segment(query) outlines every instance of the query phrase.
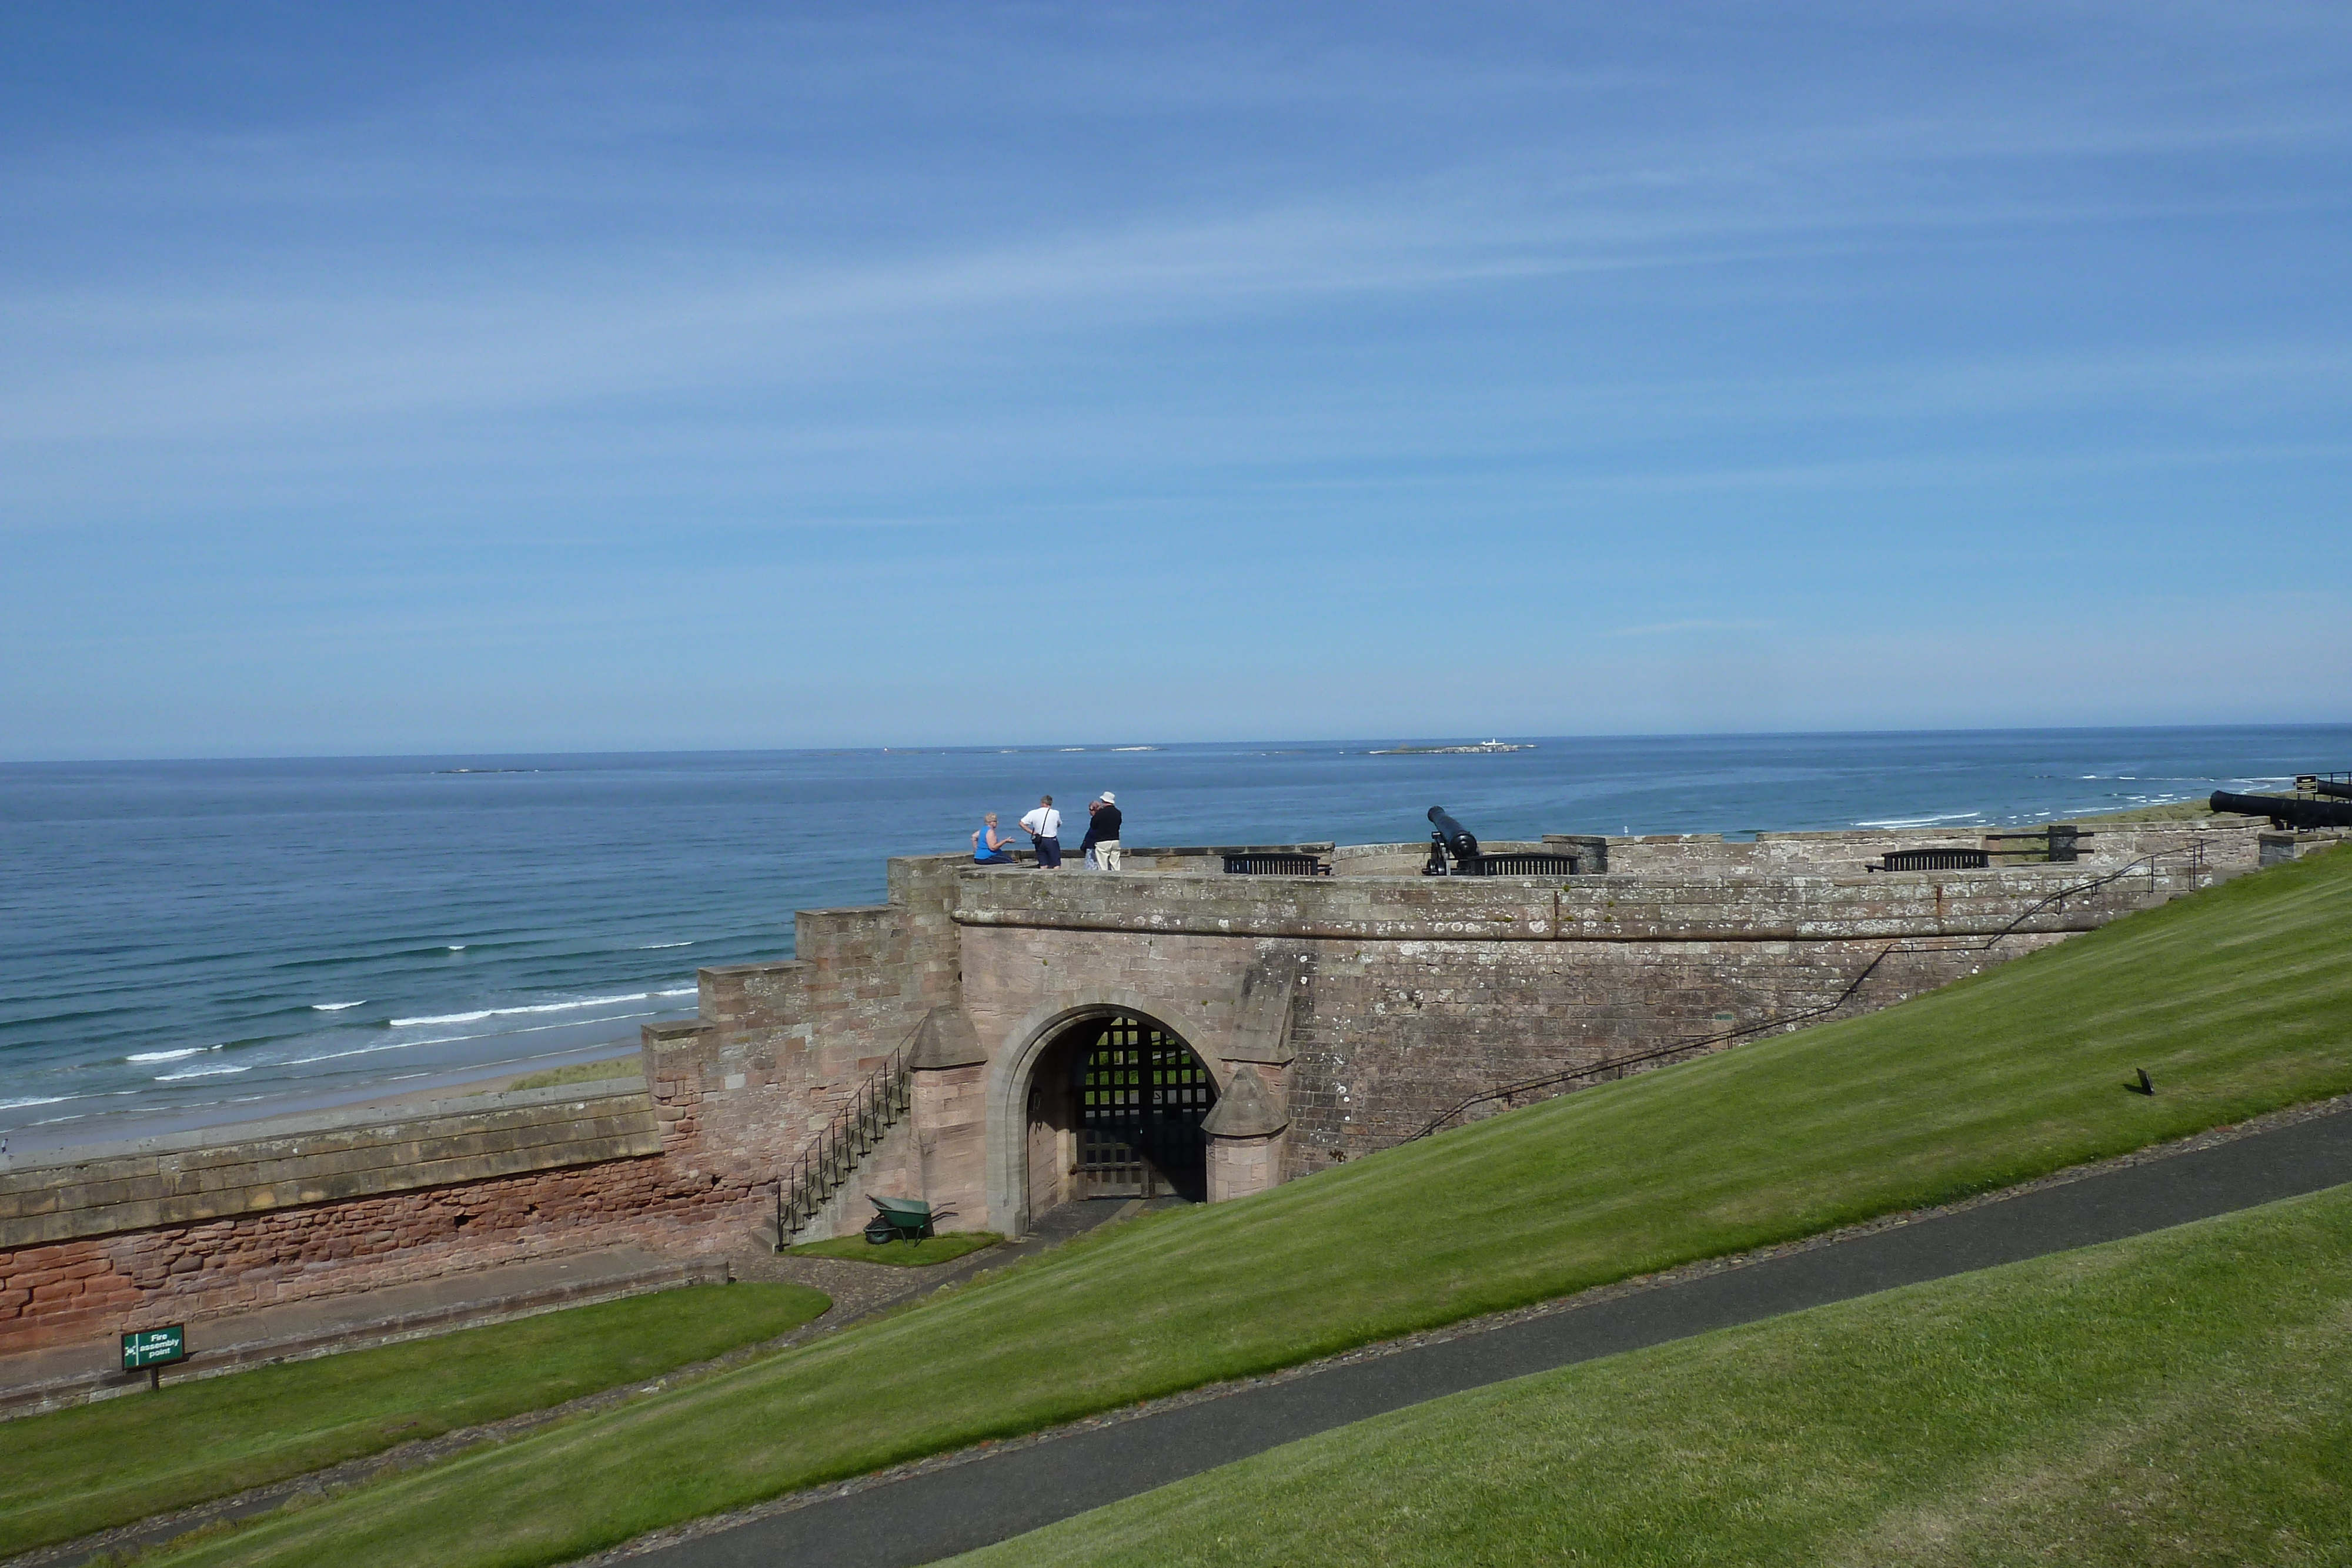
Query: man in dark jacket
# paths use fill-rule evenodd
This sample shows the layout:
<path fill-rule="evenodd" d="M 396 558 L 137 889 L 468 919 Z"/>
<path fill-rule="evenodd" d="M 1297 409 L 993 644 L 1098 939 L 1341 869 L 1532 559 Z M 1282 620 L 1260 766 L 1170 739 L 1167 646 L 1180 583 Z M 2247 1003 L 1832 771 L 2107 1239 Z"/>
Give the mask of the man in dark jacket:
<path fill-rule="evenodd" d="M 1105 791 L 1089 804 L 1090 822 L 1082 846 L 1088 868 L 1114 872 L 1121 870 L 1120 835 L 1123 821 L 1114 792 Z"/>

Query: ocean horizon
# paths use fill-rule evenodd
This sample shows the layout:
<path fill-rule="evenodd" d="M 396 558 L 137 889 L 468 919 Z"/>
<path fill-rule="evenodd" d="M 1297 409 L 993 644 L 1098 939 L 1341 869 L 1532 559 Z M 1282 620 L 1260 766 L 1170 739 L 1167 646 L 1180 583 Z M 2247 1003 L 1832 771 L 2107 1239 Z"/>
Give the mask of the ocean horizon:
<path fill-rule="evenodd" d="M 633 1042 L 639 1024 L 692 1013 L 698 967 L 791 957 L 794 911 L 879 901 L 888 856 L 964 851 L 985 810 L 1008 825 L 1048 791 L 1066 813 L 1073 847 L 1095 792 L 1118 791 L 1130 844 L 1419 841 L 1437 804 L 1487 840 L 1535 839 L 1546 832 L 1664 833 L 1949 825 L 1957 831 L 2109 811 L 2284 783 L 2299 772 L 2352 765 L 2352 725 L 1629 737 L 1469 736 L 1356 741 L 1086 744 L 803 750 L 0 763 L 0 1129 L 16 1153 L 238 1121 L 583 1061 Z M 1398 749 L 1491 741 L 1520 748 L 1481 753 Z"/>

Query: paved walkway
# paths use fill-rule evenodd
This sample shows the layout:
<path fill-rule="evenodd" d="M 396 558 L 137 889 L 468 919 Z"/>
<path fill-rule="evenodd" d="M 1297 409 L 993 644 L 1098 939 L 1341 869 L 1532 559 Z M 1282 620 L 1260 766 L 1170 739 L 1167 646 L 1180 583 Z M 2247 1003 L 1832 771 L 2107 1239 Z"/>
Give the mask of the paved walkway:
<path fill-rule="evenodd" d="M 1054 1248 L 1099 1225 L 1149 1208 L 1181 1206 L 1181 1199 L 1140 1200 L 1095 1199 L 1068 1202 L 1037 1218 L 1031 1233 L 1010 1244 L 996 1246 L 942 1266 L 899 1268 L 846 1260 L 785 1255 L 737 1257 L 732 1265 L 737 1279 L 793 1282 L 821 1290 L 834 1299 L 835 1306 L 822 1321 L 827 1328 L 844 1327 L 868 1315 Z"/>
<path fill-rule="evenodd" d="M 1303 1375 L 1259 1380 L 1213 1397 L 1179 1396 L 1128 1418 L 1105 1417 L 1035 1439 L 908 1468 L 913 1473 L 848 1484 L 692 1527 L 693 1539 L 655 1538 L 590 1561 L 634 1560 L 670 1568 L 908 1568 L 992 1543 L 1315 1433 L 1470 1388 L 1893 1288 L 2138 1234 L 2352 1181 L 2352 1114 L 2329 1114 L 1929 1217 L 1631 1291 L 1594 1292 L 1567 1310 L 1508 1315 L 1490 1330 L 1428 1336 L 1391 1352 L 1359 1353 Z"/>

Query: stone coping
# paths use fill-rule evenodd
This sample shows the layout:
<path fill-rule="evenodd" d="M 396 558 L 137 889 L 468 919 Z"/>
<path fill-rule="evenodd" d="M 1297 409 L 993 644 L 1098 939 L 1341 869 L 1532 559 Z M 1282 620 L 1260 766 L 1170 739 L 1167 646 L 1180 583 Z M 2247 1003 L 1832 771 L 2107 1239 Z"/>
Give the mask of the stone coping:
<path fill-rule="evenodd" d="M 142 1138 L 69 1145 L 0 1157 L 0 1174 L 14 1175 L 122 1157 L 163 1155 L 280 1140 L 302 1135 L 374 1127 L 391 1127 L 461 1116 L 646 1096 L 648 1087 L 641 1075 L 534 1089 L 468 1095 L 400 1107 L 365 1106 L 290 1113 L 257 1121 L 226 1124 Z"/>
<path fill-rule="evenodd" d="M 1681 867 L 1554 877 L 1425 877 L 1416 873 L 1323 877 L 1234 877 L 1171 872 L 1044 875 L 980 867 L 961 875 L 954 920 L 965 928 L 1019 927 L 1164 935 L 1386 941 L 1747 942 L 1951 937 L 2089 930 L 2127 909 L 2145 906 L 2232 874 L 2229 870 L 2041 862 L 1981 870 L 1878 873 L 1807 868 L 1744 875 Z"/>

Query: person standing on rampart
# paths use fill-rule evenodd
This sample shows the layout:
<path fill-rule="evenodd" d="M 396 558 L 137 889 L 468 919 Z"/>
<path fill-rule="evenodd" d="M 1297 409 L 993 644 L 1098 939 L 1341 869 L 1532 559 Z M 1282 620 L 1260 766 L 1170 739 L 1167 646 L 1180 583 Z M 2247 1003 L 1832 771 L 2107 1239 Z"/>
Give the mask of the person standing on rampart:
<path fill-rule="evenodd" d="M 1089 804 L 1090 819 L 1087 836 L 1082 844 L 1087 865 L 1090 868 L 1117 873 L 1121 870 L 1121 852 L 1120 836 L 1123 820 L 1113 792 L 1106 790 Z"/>
<path fill-rule="evenodd" d="M 983 826 L 972 835 L 975 862 L 984 864 L 1015 864 L 1009 849 L 1013 841 L 998 831 L 998 815 L 993 812 L 984 813 Z"/>
<path fill-rule="evenodd" d="M 1059 869 L 1061 862 L 1060 827 L 1062 815 L 1054 808 L 1052 795 L 1042 796 L 1040 806 L 1021 818 L 1020 826 L 1031 835 L 1036 851 L 1039 869 Z"/>

